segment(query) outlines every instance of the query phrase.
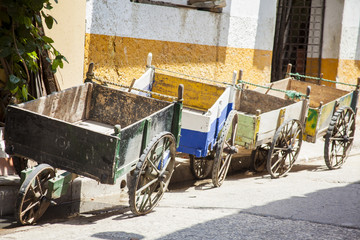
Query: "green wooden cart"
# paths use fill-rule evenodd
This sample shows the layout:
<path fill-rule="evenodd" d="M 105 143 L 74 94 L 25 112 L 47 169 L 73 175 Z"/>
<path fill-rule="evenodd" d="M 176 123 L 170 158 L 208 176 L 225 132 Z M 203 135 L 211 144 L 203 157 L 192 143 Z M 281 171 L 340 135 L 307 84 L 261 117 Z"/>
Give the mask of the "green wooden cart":
<path fill-rule="evenodd" d="M 180 135 L 182 108 L 182 86 L 179 86 L 179 96 L 171 102 L 146 97 L 110 88 L 94 83 L 86 83 L 81 85 L 28 102 L 17 105 L 12 105 L 7 108 L 5 131 L 6 150 L 8 154 L 33 159 L 40 164 L 34 168 L 24 170 L 21 177 L 22 182 L 16 203 L 16 219 L 21 224 L 33 224 L 43 215 L 53 199 L 57 199 L 66 193 L 68 187 L 73 179 L 79 174 L 96 180 L 103 184 L 115 184 L 117 179 L 130 173 L 128 183 L 130 208 L 135 215 L 142 215 L 148 213 L 156 206 L 166 190 L 174 169 L 175 154 Z M 60 174 L 56 169 L 66 170 Z"/>

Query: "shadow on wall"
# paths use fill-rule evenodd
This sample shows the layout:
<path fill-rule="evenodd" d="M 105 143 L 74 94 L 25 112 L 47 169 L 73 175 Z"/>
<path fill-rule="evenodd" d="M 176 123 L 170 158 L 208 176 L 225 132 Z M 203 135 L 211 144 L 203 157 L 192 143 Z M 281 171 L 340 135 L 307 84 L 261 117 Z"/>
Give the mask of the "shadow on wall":
<path fill-rule="evenodd" d="M 228 31 L 225 40 L 223 34 L 224 30 L 229 28 L 228 16 L 224 14 L 208 13 L 201 12 L 213 16 L 213 21 L 211 27 L 216 27 L 218 35 L 214 37 L 217 46 L 183 43 L 171 41 L 151 40 L 140 38 L 114 36 L 135 35 L 134 30 L 138 31 L 136 26 L 143 30 L 145 22 L 140 20 L 151 18 L 151 16 L 143 17 L 141 15 L 155 15 L 159 11 L 174 10 L 173 8 L 162 6 L 155 7 L 151 5 L 130 2 L 120 4 L 129 4 L 132 9 L 129 19 L 134 26 L 128 29 L 121 29 L 115 25 L 112 29 L 118 29 L 116 33 L 112 36 L 96 34 L 86 34 L 85 47 L 85 63 L 94 62 L 98 66 L 105 68 L 127 68 L 138 67 L 145 68 L 147 53 L 152 52 L 154 57 L 154 64 L 159 65 L 175 65 L 202 64 L 206 65 L 220 63 L 225 63 L 226 55 L 226 47 L 219 46 L 221 36 L 221 41 L 227 41 Z M 178 14 L 174 17 L 183 22 L 180 26 L 187 24 L 192 26 L 179 27 L 179 32 L 175 33 L 180 35 L 189 34 L 189 29 L 200 35 L 204 27 L 202 22 L 189 22 L 188 11 L 198 11 L 198 10 L 178 8 Z M 164 28 L 173 26 L 171 24 L 161 23 L 157 23 L 162 26 L 154 26 L 152 31 L 159 31 L 158 36 L 164 35 Z M 93 9 L 100 9 L 103 11 L 114 11 L 103 5 L 104 1 L 93 1 Z M 92 21 L 92 25 L 96 24 L 96 20 L 101 16 L 97 11 L 93 11 Z M 153 8 L 157 11 L 150 12 L 148 8 Z M 177 20 L 172 19 L 168 22 L 173 22 Z M 117 25 L 116 20 L 112 24 Z M 119 19 L 120 22 L 125 19 Z M 114 6 L 121 6 L 119 4 Z"/>
<path fill-rule="evenodd" d="M 342 187 L 332 188 L 318 191 L 302 196 L 272 202 L 263 206 L 259 206 L 248 209 L 232 215 L 202 223 L 193 226 L 170 234 L 158 239 L 218 239 L 222 238 L 227 239 L 265 239 L 269 240 L 288 239 L 359 239 L 360 235 L 360 205 L 357 194 L 359 190 L 359 182 Z"/>

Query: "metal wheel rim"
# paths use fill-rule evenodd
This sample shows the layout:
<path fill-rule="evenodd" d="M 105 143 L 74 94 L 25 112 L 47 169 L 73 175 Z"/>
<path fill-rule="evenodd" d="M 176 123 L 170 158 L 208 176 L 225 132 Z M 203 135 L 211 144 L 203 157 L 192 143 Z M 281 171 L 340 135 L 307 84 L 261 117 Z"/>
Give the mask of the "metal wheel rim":
<path fill-rule="evenodd" d="M 302 136 L 303 132 L 301 124 L 298 120 L 289 120 L 283 124 L 277 131 L 269 152 L 267 163 L 267 169 L 272 178 L 278 178 L 284 175 L 290 171 L 293 165 L 296 160 L 300 150 L 302 142 Z"/>
<path fill-rule="evenodd" d="M 355 130 L 355 121 L 354 112 L 350 108 L 346 108 L 339 111 L 340 113 L 335 122 L 334 127 L 331 132 L 331 136 L 326 139 L 326 143 L 324 143 L 328 145 L 328 152 L 327 159 L 328 157 L 327 166 L 331 169 L 336 169 L 341 167 L 344 163 L 351 149 L 353 143 Z"/>
<path fill-rule="evenodd" d="M 173 172 L 175 159 L 175 139 L 170 135 L 164 135 L 155 142 L 151 147 L 144 158 L 140 170 L 136 173 L 137 176 L 134 193 L 135 201 L 134 207 L 137 215 L 141 215 L 149 213 L 158 203 L 166 190 Z M 168 160 L 165 162 L 161 156 L 168 156 Z M 156 152 L 160 149 L 160 152 Z"/>

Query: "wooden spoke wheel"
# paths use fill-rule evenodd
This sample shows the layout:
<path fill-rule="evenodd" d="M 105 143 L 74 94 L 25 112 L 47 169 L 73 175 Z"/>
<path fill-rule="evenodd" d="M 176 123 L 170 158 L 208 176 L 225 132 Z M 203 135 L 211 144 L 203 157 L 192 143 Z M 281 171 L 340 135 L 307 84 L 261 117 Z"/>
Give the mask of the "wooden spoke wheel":
<path fill-rule="evenodd" d="M 261 172 L 265 170 L 266 168 L 266 164 L 270 146 L 269 144 L 264 144 L 260 146 L 258 146 L 253 152 L 252 150 L 251 159 L 251 168 L 256 172 Z"/>
<path fill-rule="evenodd" d="M 149 213 L 159 202 L 167 188 L 174 170 L 175 162 L 176 145 L 174 136 L 168 132 L 162 132 L 153 138 L 144 151 L 131 177 L 129 184 L 129 202 L 131 210 L 135 215 L 143 215 Z"/>
<path fill-rule="evenodd" d="M 238 123 L 236 111 L 234 110 L 230 112 L 230 113 L 220 134 L 217 144 L 213 167 L 212 176 L 212 182 L 215 187 L 220 187 L 224 181 L 226 177 L 231 161 L 233 154 L 237 152 L 237 149 L 235 145 L 235 141 L 236 131 Z"/>
<path fill-rule="evenodd" d="M 55 177 L 55 172 L 54 168 L 47 164 L 40 164 L 30 173 L 22 184 L 20 188 L 15 206 L 15 216 L 18 223 L 23 225 L 34 224 L 44 213 L 50 204 L 50 200 L 52 200 L 47 197 L 51 194 L 48 191 L 48 182 L 51 178 Z"/>
<path fill-rule="evenodd" d="M 324 154 L 325 162 L 328 168 L 332 170 L 340 168 L 346 160 L 351 149 L 353 143 L 355 130 L 355 115 L 353 110 L 349 107 L 342 107 L 337 110 L 333 116 L 330 123 L 329 127 L 325 136 Z"/>
<path fill-rule="evenodd" d="M 208 177 L 211 172 L 212 168 L 212 163 L 214 162 L 210 160 L 205 158 L 197 158 L 193 155 L 190 155 L 190 165 L 191 171 L 193 175 L 196 179 L 204 179 Z"/>
<path fill-rule="evenodd" d="M 289 172 L 291 169 L 298 156 L 302 143 L 303 129 L 300 121 L 293 119 L 285 122 L 280 126 L 276 132 L 268 154 L 267 163 L 267 169 L 272 178 L 277 178 Z"/>

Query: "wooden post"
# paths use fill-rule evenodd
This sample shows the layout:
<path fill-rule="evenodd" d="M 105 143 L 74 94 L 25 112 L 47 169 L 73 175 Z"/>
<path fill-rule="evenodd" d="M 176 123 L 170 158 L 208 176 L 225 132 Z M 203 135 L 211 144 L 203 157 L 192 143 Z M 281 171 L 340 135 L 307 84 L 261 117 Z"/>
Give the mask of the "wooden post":
<path fill-rule="evenodd" d="M 130 93 L 136 80 L 136 78 L 133 78 L 133 79 L 129 87 L 128 93 L 129 91 Z"/>
<path fill-rule="evenodd" d="M 147 63 L 146 68 L 148 68 L 146 69 L 151 68 L 152 58 L 152 53 L 150 52 L 147 57 Z"/>
<path fill-rule="evenodd" d="M 86 78 L 84 82 L 92 82 L 92 80 L 94 77 L 93 68 L 94 70 L 94 64 L 93 62 L 89 64 L 89 66 L 88 70 L 86 74 Z"/>
<path fill-rule="evenodd" d="M 182 84 L 180 84 L 178 88 L 178 102 L 183 102 L 183 97 L 184 89 L 184 85 Z"/>
<path fill-rule="evenodd" d="M 318 85 L 321 85 L 321 82 L 323 78 L 323 73 L 320 74 L 320 79 L 318 81 Z"/>
<path fill-rule="evenodd" d="M 240 83 L 241 79 L 242 81 L 243 74 L 243 70 L 240 69 L 239 71 L 239 75 L 237 83 Z"/>
<path fill-rule="evenodd" d="M 290 62 L 287 67 L 287 71 L 285 77 L 285 78 L 289 78 L 290 76 L 291 71 L 292 67 L 292 65 Z"/>

